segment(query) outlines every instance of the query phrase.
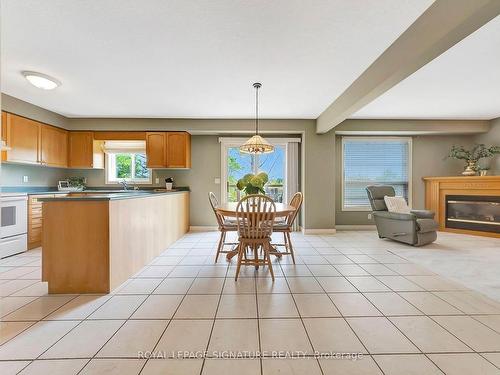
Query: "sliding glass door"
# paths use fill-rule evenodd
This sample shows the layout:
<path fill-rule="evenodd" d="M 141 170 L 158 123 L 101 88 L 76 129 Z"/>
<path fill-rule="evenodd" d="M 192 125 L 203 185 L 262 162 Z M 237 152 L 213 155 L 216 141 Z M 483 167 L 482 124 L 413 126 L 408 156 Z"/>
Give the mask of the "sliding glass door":
<path fill-rule="evenodd" d="M 268 173 L 269 180 L 264 188 L 267 194 L 276 202 L 286 202 L 287 198 L 287 177 L 287 142 L 273 142 L 275 149 L 273 153 L 258 155 L 250 155 L 239 152 L 239 146 L 242 142 L 236 141 L 226 141 L 222 143 L 222 168 L 223 172 L 222 185 L 222 201 L 237 202 L 244 194 L 236 188 L 236 184 L 238 180 L 248 173 L 256 174 L 262 172 Z"/>

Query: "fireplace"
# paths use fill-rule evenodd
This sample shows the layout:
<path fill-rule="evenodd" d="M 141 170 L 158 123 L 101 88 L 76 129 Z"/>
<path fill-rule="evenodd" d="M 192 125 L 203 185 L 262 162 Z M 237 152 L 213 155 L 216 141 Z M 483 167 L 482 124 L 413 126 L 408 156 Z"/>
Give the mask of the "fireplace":
<path fill-rule="evenodd" d="M 487 232 L 500 233 L 500 196 L 486 196 L 464 195 L 446 195 L 446 219 L 445 224 L 446 228 L 451 228 Z"/>

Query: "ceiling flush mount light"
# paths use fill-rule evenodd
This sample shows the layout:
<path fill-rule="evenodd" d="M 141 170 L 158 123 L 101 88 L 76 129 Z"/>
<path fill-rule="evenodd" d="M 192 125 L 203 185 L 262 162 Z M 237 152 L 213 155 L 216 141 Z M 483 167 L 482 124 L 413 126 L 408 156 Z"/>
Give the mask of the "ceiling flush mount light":
<path fill-rule="evenodd" d="M 38 88 L 46 90 L 51 90 L 56 88 L 61 85 L 61 82 L 54 78 L 44 74 L 36 72 L 30 71 L 23 71 L 22 73 L 25 78 L 33 85 Z"/>
<path fill-rule="evenodd" d="M 256 129 L 255 131 L 255 135 L 253 136 L 242 145 L 239 148 L 240 152 L 250 154 L 259 154 L 270 153 L 274 151 L 274 146 L 267 141 L 259 135 L 259 126 L 258 93 L 262 85 L 261 83 L 254 83 L 253 86 L 256 90 L 256 112 L 255 125 Z"/>

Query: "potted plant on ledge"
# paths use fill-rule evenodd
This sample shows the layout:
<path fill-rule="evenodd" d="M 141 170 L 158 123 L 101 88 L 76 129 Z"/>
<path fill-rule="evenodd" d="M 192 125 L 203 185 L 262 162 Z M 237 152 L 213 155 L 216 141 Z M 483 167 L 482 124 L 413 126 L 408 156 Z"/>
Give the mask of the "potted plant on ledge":
<path fill-rule="evenodd" d="M 500 153 L 500 146 L 494 146 L 486 147 L 485 144 L 476 144 L 473 148 L 469 150 L 461 146 L 453 145 L 447 157 L 461 160 L 465 160 L 467 163 L 465 169 L 462 173 L 462 175 L 467 176 L 471 176 L 475 175 L 479 169 L 478 162 L 481 159 L 486 158 L 490 158 Z"/>

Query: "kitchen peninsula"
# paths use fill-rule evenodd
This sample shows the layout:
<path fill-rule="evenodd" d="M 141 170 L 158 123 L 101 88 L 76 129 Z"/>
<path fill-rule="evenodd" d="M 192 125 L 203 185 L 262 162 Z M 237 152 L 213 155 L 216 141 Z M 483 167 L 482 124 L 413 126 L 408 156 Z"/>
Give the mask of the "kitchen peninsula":
<path fill-rule="evenodd" d="M 151 192 L 131 192 L 124 193 L 98 193 L 83 194 L 79 193 L 42 199 L 44 216 L 42 244 L 42 280 L 48 282 L 49 293 L 108 293 L 126 281 L 188 231 L 189 227 L 189 191 Z"/>

